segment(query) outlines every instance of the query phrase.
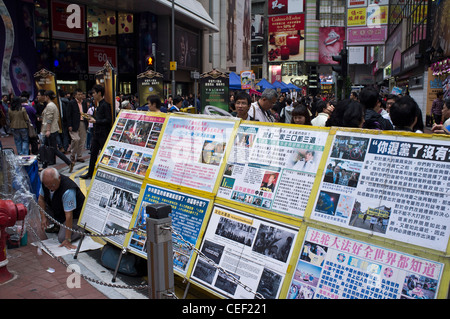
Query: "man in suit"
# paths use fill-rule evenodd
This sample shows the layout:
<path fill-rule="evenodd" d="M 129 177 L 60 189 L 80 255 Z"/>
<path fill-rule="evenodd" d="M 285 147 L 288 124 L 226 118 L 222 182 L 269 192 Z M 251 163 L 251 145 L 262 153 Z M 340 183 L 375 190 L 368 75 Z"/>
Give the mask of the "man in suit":
<path fill-rule="evenodd" d="M 89 119 L 89 123 L 93 123 L 93 134 L 91 144 L 91 155 L 90 159 L 88 172 L 85 174 L 80 176 L 80 178 L 85 179 L 92 178 L 94 172 L 95 166 L 99 152 L 101 151 L 107 139 L 112 126 L 112 116 L 111 105 L 104 100 L 104 96 L 105 90 L 103 86 L 99 85 L 95 85 L 93 88 L 93 92 L 94 104 L 97 106 L 94 112 L 94 116 Z"/>
<path fill-rule="evenodd" d="M 83 91 L 79 88 L 75 90 L 75 99 L 73 99 L 68 103 L 67 114 L 67 118 L 66 120 L 70 137 L 72 141 L 71 144 L 71 161 L 73 162 L 77 161 L 80 162 L 84 162 L 84 159 L 82 159 L 83 151 L 86 139 L 87 133 L 87 121 L 81 115 L 81 113 L 87 113 L 87 105 L 85 101 L 83 101 Z"/>

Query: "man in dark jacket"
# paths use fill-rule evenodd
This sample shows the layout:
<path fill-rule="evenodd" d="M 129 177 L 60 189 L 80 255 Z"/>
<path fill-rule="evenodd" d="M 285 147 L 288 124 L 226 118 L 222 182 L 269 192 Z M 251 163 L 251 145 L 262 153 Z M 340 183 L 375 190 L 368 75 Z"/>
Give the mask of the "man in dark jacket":
<path fill-rule="evenodd" d="M 84 162 L 84 159 L 82 159 L 83 151 L 86 140 L 87 132 L 87 121 L 81 115 L 81 113 L 87 113 L 87 105 L 85 101 L 83 101 L 83 93 L 81 89 L 76 89 L 75 94 L 75 98 L 71 100 L 68 104 L 67 113 L 67 118 L 66 120 L 71 140 L 71 161 L 73 162 L 77 161 L 80 162 Z"/>
<path fill-rule="evenodd" d="M 373 88 L 364 88 L 360 93 L 359 97 L 360 103 L 364 105 L 366 109 L 365 117 L 365 121 L 362 128 L 372 129 L 387 130 L 393 130 L 393 127 L 389 120 L 382 117 L 380 113 L 381 109 L 381 103 L 378 92 Z"/>
<path fill-rule="evenodd" d="M 62 246 L 71 249 L 77 248 L 71 243 L 82 236 L 72 230 L 79 230 L 80 228 L 77 224 L 84 203 L 85 197 L 76 183 L 66 176 L 60 175 L 57 169 L 50 167 L 45 169 L 41 173 L 41 180 L 42 182 L 38 202 L 39 205 L 43 211 L 50 211 L 50 215 L 57 221 L 66 227 L 60 227 L 58 235 L 58 240 Z M 46 215 L 41 211 L 41 225 L 44 231 L 49 223 Z"/>
<path fill-rule="evenodd" d="M 104 94 L 105 90 L 103 86 L 99 85 L 95 85 L 93 88 L 93 96 L 96 107 L 94 112 L 94 116 L 89 119 L 89 123 L 93 123 L 93 134 L 91 144 L 91 153 L 88 172 L 85 174 L 80 176 L 80 178 L 85 179 L 92 178 L 94 172 L 95 166 L 99 152 L 102 150 L 105 143 L 107 139 L 112 126 L 112 114 L 111 105 L 104 100 Z"/>

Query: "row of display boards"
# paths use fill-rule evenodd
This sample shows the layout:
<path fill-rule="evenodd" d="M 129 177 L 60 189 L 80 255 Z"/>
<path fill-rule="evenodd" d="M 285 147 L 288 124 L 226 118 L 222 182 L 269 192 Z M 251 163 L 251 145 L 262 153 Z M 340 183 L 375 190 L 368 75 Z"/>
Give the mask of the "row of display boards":
<path fill-rule="evenodd" d="M 450 139 L 435 135 L 304 126 L 241 121 L 235 118 L 199 115 L 122 111 L 118 116 L 98 161 L 95 175 L 90 185 L 79 224 L 91 232 L 103 234 L 144 225 L 147 219 L 145 206 L 155 203 L 166 203 L 172 206 L 172 222 L 174 230 L 219 266 L 235 276 L 247 289 L 229 280 L 219 270 L 190 249 L 177 237 L 173 235 L 174 273 L 221 298 L 254 298 L 256 292 L 267 298 L 301 299 L 306 298 L 370 298 L 383 299 L 418 298 L 422 299 L 447 298 L 450 280 L 449 263 L 450 207 Z M 108 238 L 111 243 L 143 258 L 147 258 L 146 232 L 142 231 Z"/>

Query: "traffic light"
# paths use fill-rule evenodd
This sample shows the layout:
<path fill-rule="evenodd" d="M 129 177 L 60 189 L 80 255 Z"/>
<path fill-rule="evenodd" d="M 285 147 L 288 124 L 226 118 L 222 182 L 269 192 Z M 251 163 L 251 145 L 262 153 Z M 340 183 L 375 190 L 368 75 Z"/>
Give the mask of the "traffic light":
<path fill-rule="evenodd" d="M 156 57 L 158 61 L 158 63 L 156 67 L 156 71 L 162 74 L 165 74 L 168 70 L 167 64 L 166 57 L 165 53 L 161 51 L 156 51 Z"/>
<path fill-rule="evenodd" d="M 336 56 L 332 56 L 332 60 L 338 62 L 338 65 L 333 66 L 332 69 L 344 78 L 348 77 L 347 76 L 348 53 L 346 49 L 345 48 L 340 51 L 340 54 Z"/>
<path fill-rule="evenodd" d="M 154 56 L 152 55 L 148 55 L 146 58 L 146 70 L 153 70 L 153 71 L 155 70 L 155 66 L 156 62 Z"/>

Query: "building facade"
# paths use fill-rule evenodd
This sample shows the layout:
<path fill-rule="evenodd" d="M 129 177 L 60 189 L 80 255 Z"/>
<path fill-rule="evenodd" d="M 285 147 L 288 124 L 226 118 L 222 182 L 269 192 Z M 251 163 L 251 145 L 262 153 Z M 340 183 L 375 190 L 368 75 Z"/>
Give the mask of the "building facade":
<path fill-rule="evenodd" d="M 174 1 L 174 27 L 172 28 L 172 0 L 134 0 L 118 2 L 103 0 L 93 2 L 77 0 L 72 1 L 46 0 L 0 0 L 0 7 L 3 23 L 0 23 L 1 45 L 0 50 L 3 59 L 1 83 L 2 93 L 13 93 L 17 95 L 24 90 L 30 91 L 35 96 L 33 74 L 44 68 L 56 74 L 58 88 L 70 92 L 79 87 L 86 91 L 92 88 L 95 81 L 95 73 L 109 60 L 117 73 L 117 92 L 128 94 L 137 92 L 136 76 L 146 70 L 148 56 L 153 55 L 156 60 L 156 70 L 163 74 L 165 95 L 171 94 L 171 84 L 173 74 L 176 85 L 176 94 L 183 95 L 193 92 L 191 71 L 203 72 L 203 42 L 204 34 L 211 34 L 219 31 L 215 24 L 203 6 L 196 0 Z M 169 71 L 169 64 L 172 60 L 177 62 L 177 71 L 173 73 Z M 172 52 L 172 29 L 174 36 L 174 52 Z"/>

